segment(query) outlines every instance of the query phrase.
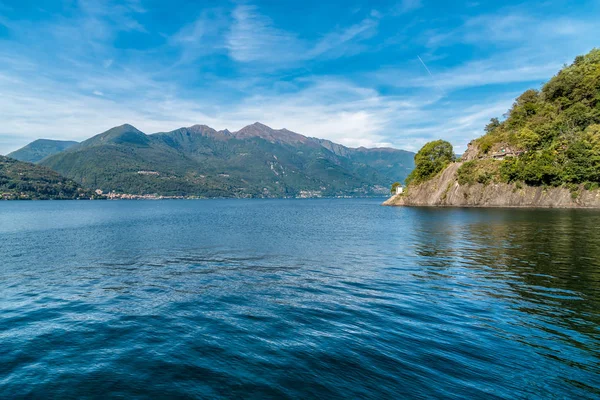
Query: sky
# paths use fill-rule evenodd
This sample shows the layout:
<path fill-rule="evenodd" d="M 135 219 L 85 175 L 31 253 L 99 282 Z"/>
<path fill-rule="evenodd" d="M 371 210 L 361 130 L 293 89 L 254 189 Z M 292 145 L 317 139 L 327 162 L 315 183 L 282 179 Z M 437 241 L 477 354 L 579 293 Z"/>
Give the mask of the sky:
<path fill-rule="evenodd" d="M 127 122 L 148 134 L 199 124 L 232 131 L 257 121 L 278 129 L 285 128 L 309 136 L 324 138 L 352 147 L 394 147 L 414 151 L 430 140 L 449 140 L 460 153 L 471 139 L 479 137 L 490 118 L 504 115 L 518 94 L 529 88 L 538 88 L 566 63 L 600 45 L 600 0 L 581 1 L 373 0 L 232 1 L 152 0 L 0 0 L 0 154 L 5 154 L 39 138 L 81 140 Z"/>

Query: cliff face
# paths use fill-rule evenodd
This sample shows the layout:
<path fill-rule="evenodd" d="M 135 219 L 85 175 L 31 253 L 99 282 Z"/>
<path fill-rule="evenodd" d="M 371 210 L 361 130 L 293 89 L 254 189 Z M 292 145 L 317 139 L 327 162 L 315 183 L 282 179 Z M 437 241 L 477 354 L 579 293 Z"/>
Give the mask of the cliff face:
<path fill-rule="evenodd" d="M 571 65 L 566 66 L 538 90 L 528 89 L 518 97 L 502 119 L 492 118 L 484 128 L 485 134 L 471 142 L 460 163 L 451 163 L 454 157 L 448 158 L 448 147 L 452 148 L 451 144 L 442 140 L 428 142 L 415 156 L 415 168 L 406 181 L 410 183 L 404 194 L 396 196 L 387 201 L 385 205 L 510 207 L 600 208 L 600 101 L 600 49 L 594 49 L 587 54 L 577 57 Z"/>
<path fill-rule="evenodd" d="M 438 175 L 432 179 L 421 184 L 409 187 L 405 193 L 394 196 L 382 204 L 390 206 L 438 206 L 461 207 L 529 207 L 552 208 L 600 208 L 600 190 L 587 191 L 582 188 L 577 192 L 575 199 L 570 190 L 560 187 L 556 188 L 538 187 L 501 183 L 460 185 L 458 181 L 457 172 L 463 162 L 458 162 L 450 165 Z"/>

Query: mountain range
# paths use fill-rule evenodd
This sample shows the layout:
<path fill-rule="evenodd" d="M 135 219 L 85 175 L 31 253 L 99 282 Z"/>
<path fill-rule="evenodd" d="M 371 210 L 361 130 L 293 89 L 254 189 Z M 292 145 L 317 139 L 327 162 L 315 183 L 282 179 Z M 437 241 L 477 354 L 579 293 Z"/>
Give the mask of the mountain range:
<path fill-rule="evenodd" d="M 390 148 L 350 148 L 326 140 L 308 137 L 285 129 L 276 130 L 258 122 L 233 132 L 226 130 L 218 131 L 205 125 L 196 125 L 165 132 L 146 134 L 129 124 L 118 126 L 79 143 L 44 140 L 38 140 L 10 154 L 12 158 L 39 163 L 90 189 L 142 195 L 151 194 L 170 196 L 233 197 L 302 197 L 325 196 L 370 196 L 388 193 L 390 185 L 396 181 L 403 181 L 414 167 L 413 153 Z"/>

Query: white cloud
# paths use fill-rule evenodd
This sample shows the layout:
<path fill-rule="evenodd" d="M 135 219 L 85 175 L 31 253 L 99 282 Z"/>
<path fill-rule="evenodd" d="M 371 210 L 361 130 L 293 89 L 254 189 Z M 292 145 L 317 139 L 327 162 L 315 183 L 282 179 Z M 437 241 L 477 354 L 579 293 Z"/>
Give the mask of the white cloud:
<path fill-rule="evenodd" d="M 172 46 L 178 47 L 181 51 L 181 55 L 178 64 L 190 63 L 207 54 L 218 52 L 222 52 L 226 50 L 226 46 L 224 37 L 232 22 L 224 14 L 223 10 L 216 8 L 212 9 L 204 10 L 193 22 L 184 26 L 177 32 L 168 38 L 168 42 Z"/>
<path fill-rule="evenodd" d="M 405 70 L 391 69 L 384 69 L 372 74 L 381 82 L 388 85 L 407 88 L 439 88 L 444 91 L 484 86 L 525 82 L 536 82 L 535 87 L 547 80 L 560 69 L 562 64 L 558 62 L 553 62 L 538 64 L 534 64 L 521 59 L 513 59 L 503 56 L 503 57 L 465 63 L 456 67 L 439 71 L 435 70 L 431 76 L 424 71 L 417 69 L 415 73 L 410 73 Z M 402 75 L 404 79 L 391 79 Z"/>
<path fill-rule="evenodd" d="M 255 6 L 241 5 L 233 10 L 233 23 L 227 39 L 227 46 L 233 59 L 243 62 L 264 61 L 277 63 L 302 58 L 302 54 L 307 50 L 302 42 L 292 34 L 274 27 L 270 19 L 260 14 Z"/>
<path fill-rule="evenodd" d="M 463 24 L 455 28 L 440 30 L 432 30 L 428 36 L 426 44 L 430 47 L 442 47 L 454 45 L 458 43 L 486 47 L 491 45 L 500 45 L 517 44 L 521 48 L 526 48 L 534 45 L 534 52 L 536 47 L 554 46 L 556 48 L 558 41 L 578 39 L 583 46 L 587 48 L 594 45 L 595 39 L 600 32 L 600 27 L 596 22 L 596 18 L 591 15 L 589 20 L 581 19 L 576 19 L 566 16 L 547 18 L 532 15 L 525 10 L 511 8 L 500 10 L 493 14 L 480 15 L 466 19 Z"/>
<path fill-rule="evenodd" d="M 337 29 L 323 36 L 313 44 L 298 38 L 295 34 L 275 27 L 273 21 L 269 18 L 260 14 L 255 6 L 242 5 L 235 8 L 233 12 L 233 23 L 227 37 L 227 42 L 226 46 L 232 58 L 237 61 L 246 63 L 253 62 L 259 62 L 274 66 L 309 60 L 319 57 L 332 58 L 337 58 L 353 52 L 351 44 L 356 41 L 371 37 L 377 32 L 378 21 L 380 17 L 379 13 L 373 11 L 364 19 L 358 23 L 345 28 Z"/>
<path fill-rule="evenodd" d="M 401 0 L 392 10 L 392 14 L 398 15 L 405 14 L 415 10 L 421 8 L 423 5 L 421 0 Z"/>
<path fill-rule="evenodd" d="M 378 25 L 379 14 L 371 12 L 371 18 L 366 18 L 358 23 L 340 31 L 335 31 L 325 36 L 309 51 L 308 56 L 310 58 L 321 56 L 329 58 L 336 58 L 352 52 L 352 48 L 347 45 L 356 39 L 363 39 L 371 37 L 376 34 Z"/>
<path fill-rule="evenodd" d="M 146 29 L 137 19 L 140 13 L 145 12 L 137 0 L 118 1 L 114 0 L 101 1 L 87 0 L 80 0 L 76 2 L 65 2 L 65 8 L 69 12 L 52 14 L 52 16 L 41 20 L 32 20 L 25 17 L 21 19 L 10 19 L 0 15 L 0 20 L 10 32 L 10 40 L 1 42 L 0 50 L 4 49 L 22 56 L 28 55 L 32 59 L 40 61 L 47 57 L 47 64 L 45 69 L 54 67 L 62 62 L 67 61 L 74 64 L 92 61 L 107 68 L 113 64 L 112 54 L 114 50 L 112 43 L 120 32 L 138 32 L 147 33 Z"/>
<path fill-rule="evenodd" d="M 0 108 L 3 117 L 0 132 L 0 154 L 13 150 L 40 136 L 61 139 L 82 140 L 102 131 L 127 122 L 148 133 L 201 123 L 220 129 L 238 129 L 257 120 L 276 128 L 287 128 L 309 136 L 321 137 L 350 146 L 392 146 L 416 151 L 427 141 L 439 138 L 449 140 L 460 150 L 471 139 L 480 135 L 489 118 L 503 114 L 518 94 L 517 84 L 536 86 L 556 73 L 562 63 L 587 50 L 600 34 L 600 27 L 591 20 L 575 20 L 565 16 L 540 20 L 518 9 L 467 19 L 457 28 L 433 32 L 425 39 L 401 37 L 431 48 L 429 55 L 420 54 L 433 72 L 433 79 L 425 72 L 414 54 L 408 54 L 408 62 L 399 60 L 386 69 L 371 65 L 368 72 L 347 74 L 345 79 L 334 75 L 309 76 L 309 68 L 327 60 L 374 50 L 367 40 L 382 32 L 389 12 L 357 10 L 353 24 L 338 26 L 310 41 L 279 26 L 253 6 L 238 4 L 231 13 L 219 8 L 205 10 L 165 40 L 165 44 L 148 52 L 140 51 L 125 53 L 112 45 L 120 31 L 147 31 L 137 18 L 146 11 L 138 0 L 118 4 L 82 1 L 83 8 L 70 19 L 60 15 L 54 20 L 36 25 L 26 21 L 9 21 L 9 29 L 24 43 L 0 41 Z M 216 72 L 204 74 L 205 60 L 213 54 L 230 56 L 226 63 L 227 77 Z M 475 53 L 480 58 L 461 61 L 445 55 L 460 46 L 468 54 Z M 422 7 L 421 1 L 398 2 L 396 16 Z M 50 42 L 64 50 L 58 56 L 44 50 Z M 490 87 L 471 96 L 466 89 Z"/>
<path fill-rule="evenodd" d="M 522 83 L 527 83 L 535 89 L 558 72 L 563 64 L 571 62 L 576 55 L 585 53 L 597 44 L 596 39 L 600 34 L 600 26 L 591 15 L 589 19 L 576 19 L 567 15 L 542 18 L 531 14 L 523 7 L 502 8 L 495 13 L 466 18 L 459 27 L 431 30 L 424 35 L 423 44 L 431 50 L 428 56 L 422 57 L 432 71 L 433 78 L 423 70 L 415 54 L 413 61 L 402 67 L 383 68 L 370 74 L 381 85 L 402 88 L 439 88 L 446 93 L 462 89 L 496 85 L 495 91 L 503 92 L 499 85 Z M 447 58 L 456 58 L 457 51 L 461 54 L 467 54 L 464 61 L 451 64 Z M 477 58 L 469 57 L 469 51 L 481 55 Z"/>
<path fill-rule="evenodd" d="M 398 96 L 383 96 L 374 89 L 358 86 L 352 82 L 331 77 L 302 78 L 298 84 L 304 88 L 285 94 L 268 91 L 246 97 L 235 103 L 216 104 L 209 99 L 182 98 L 170 88 L 142 77 L 132 85 L 149 88 L 138 92 L 146 94 L 133 97 L 105 97 L 65 90 L 57 83 L 48 80 L 24 81 L 0 75 L 0 108 L 5 114 L 2 131 L 23 138 L 8 145 L 0 140 L 0 152 L 9 152 L 35 139 L 32 134 L 50 138 L 81 140 L 120 124 L 130 123 L 147 133 L 172 130 L 179 127 L 202 123 L 220 129 L 236 130 L 257 120 L 276 128 L 286 128 L 310 136 L 325 138 L 352 147 L 364 146 L 368 147 L 391 146 L 416 151 L 426 141 L 442 137 L 458 145 L 466 145 L 466 138 L 477 136 L 488 119 L 501 114 L 509 107 L 510 101 L 503 102 L 501 107 L 489 106 L 483 100 L 478 107 L 447 108 L 438 98 Z M 127 81 L 114 83 L 116 87 L 127 85 Z"/>

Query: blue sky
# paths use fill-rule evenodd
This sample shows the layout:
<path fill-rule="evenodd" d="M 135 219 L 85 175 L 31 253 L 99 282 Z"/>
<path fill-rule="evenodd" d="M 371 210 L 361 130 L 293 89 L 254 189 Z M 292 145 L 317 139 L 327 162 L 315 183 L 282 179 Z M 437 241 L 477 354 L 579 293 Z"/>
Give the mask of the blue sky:
<path fill-rule="evenodd" d="M 538 88 L 574 57 L 600 45 L 600 1 L 545 1 L 511 2 L 407 0 L 385 1 L 235 1 L 133 0 L 117 1 L 79 0 L 0 0 L 0 154 L 5 154 L 39 137 L 82 140 L 126 121 L 149 133 L 198 124 L 234 130 L 256 121 L 353 146 L 390 146 L 416 151 L 427 141 L 443 137 L 462 152 L 469 140 L 480 135 L 489 118 L 502 115 L 525 88 Z"/>

